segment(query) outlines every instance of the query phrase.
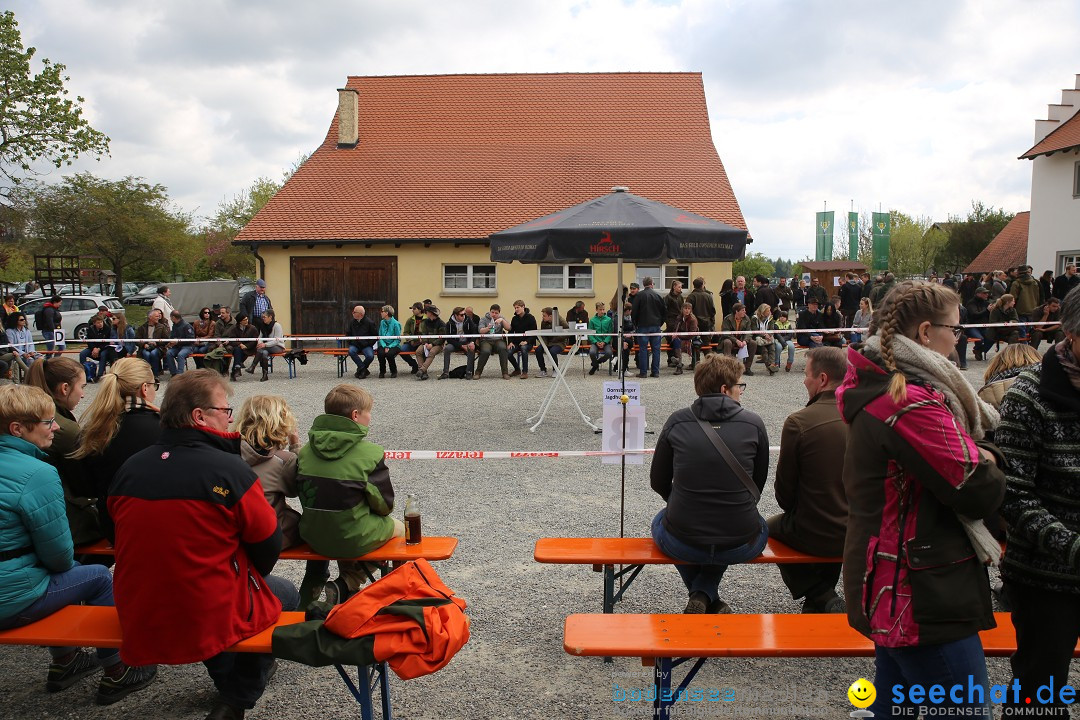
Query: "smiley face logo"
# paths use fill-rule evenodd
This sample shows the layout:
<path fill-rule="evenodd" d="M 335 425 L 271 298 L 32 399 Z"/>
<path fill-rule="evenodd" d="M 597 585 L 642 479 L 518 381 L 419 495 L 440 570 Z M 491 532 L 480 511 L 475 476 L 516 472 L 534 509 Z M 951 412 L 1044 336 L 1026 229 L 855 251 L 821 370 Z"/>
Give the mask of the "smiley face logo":
<path fill-rule="evenodd" d="M 876 698 L 876 690 L 873 684 L 864 678 L 859 678 L 849 687 L 847 695 L 851 704 L 857 708 L 864 709 L 873 703 Z"/>

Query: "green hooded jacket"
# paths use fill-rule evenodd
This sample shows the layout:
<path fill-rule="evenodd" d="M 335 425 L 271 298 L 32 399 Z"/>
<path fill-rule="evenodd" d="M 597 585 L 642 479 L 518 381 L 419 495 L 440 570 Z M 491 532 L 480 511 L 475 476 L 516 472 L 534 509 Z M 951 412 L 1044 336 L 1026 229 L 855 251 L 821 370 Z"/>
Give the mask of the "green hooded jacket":
<path fill-rule="evenodd" d="M 394 505 L 394 494 L 382 447 L 365 440 L 369 429 L 343 416 L 325 414 L 317 417 L 309 433 L 309 442 L 298 453 L 298 494 L 304 511 L 299 526 L 300 535 L 316 553 L 335 558 L 350 558 L 365 554 L 379 547 L 393 536 L 394 524 L 390 515 Z"/>

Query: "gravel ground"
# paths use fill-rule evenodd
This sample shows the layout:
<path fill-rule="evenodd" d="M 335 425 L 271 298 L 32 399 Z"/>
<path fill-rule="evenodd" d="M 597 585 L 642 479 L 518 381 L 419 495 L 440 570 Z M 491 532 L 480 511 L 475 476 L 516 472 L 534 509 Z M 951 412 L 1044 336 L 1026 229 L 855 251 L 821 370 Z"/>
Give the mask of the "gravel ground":
<path fill-rule="evenodd" d="M 580 718 L 649 717 L 646 702 L 612 702 L 612 687 L 649 687 L 648 670 L 632 659 L 618 659 L 610 666 L 595 658 L 572 657 L 562 650 L 562 620 L 572 612 L 600 612 L 602 581 L 588 566 L 541 565 L 532 560 L 533 543 L 541 536 L 617 536 L 619 532 L 621 469 L 590 458 L 487 461 L 392 461 L 391 472 L 398 496 L 417 491 L 422 500 L 424 533 L 459 537 L 455 557 L 434 564 L 441 576 L 469 604 L 472 638 L 448 666 L 431 676 L 407 682 L 391 677 L 393 713 L 400 718 Z M 406 371 L 396 379 L 359 381 L 375 395 L 371 438 L 388 449 L 519 450 L 600 450 L 601 437 L 589 430 L 561 391 L 543 425 L 533 434 L 524 420 L 535 412 L 552 379 L 500 380 L 490 367 L 482 381 L 453 380 L 418 382 Z M 694 709 L 705 717 L 842 717 L 852 710 L 845 690 L 859 676 L 874 677 L 871 659 L 819 659 L 718 659 L 707 662 L 693 683 L 698 688 L 735 688 L 735 703 L 699 703 Z M 162 667 L 157 683 L 107 709 L 92 705 L 95 683 L 88 680 L 56 696 L 44 693 L 45 652 L 38 648 L 0 647 L 0 693 L 6 698 L 0 718 L 204 718 L 214 700 L 213 686 L 200 665 Z M 358 717 L 357 707 L 334 670 L 284 663 L 250 718 L 299 718 Z M 322 398 L 335 381 L 333 360 L 315 355 L 296 380 L 287 380 L 283 365 L 267 384 L 246 373 L 235 387 L 234 407 L 254 393 L 283 393 L 305 430 L 322 408 Z M 720 590 L 736 613 L 799 612 L 772 565 L 743 565 L 730 568 Z M 792 372 L 770 377 L 762 370 L 749 379 L 743 403 L 763 417 L 772 443 L 778 443 L 783 419 L 805 403 L 801 353 Z M 649 566 L 638 577 L 616 612 L 681 612 L 686 594 L 673 566 Z M 649 431 L 658 432 L 669 414 L 693 401 L 692 374 L 675 377 L 664 367 L 661 378 L 641 381 Z M 649 489 L 647 464 L 627 466 L 625 476 L 625 524 L 627 536 L 643 536 L 663 501 Z M 576 358 L 567 379 L 587 414 L 601 416 L 601 375 L 586 378 Z M 299 583 L 304 568 L 301 562 L 280 561 L 275 572 Z M 989 659 L 991 682 L 1009 682 L 1008 661 Z M 766 517 L 778 511 L 769 486 L 759 508 Z M 978 384 L 985 363 L 971 361 L 970 381 Z M 646 434 L 646 447 L 655 445 L 656 434 Z M 89 386 L 85 409 L 97 387 Z"/>

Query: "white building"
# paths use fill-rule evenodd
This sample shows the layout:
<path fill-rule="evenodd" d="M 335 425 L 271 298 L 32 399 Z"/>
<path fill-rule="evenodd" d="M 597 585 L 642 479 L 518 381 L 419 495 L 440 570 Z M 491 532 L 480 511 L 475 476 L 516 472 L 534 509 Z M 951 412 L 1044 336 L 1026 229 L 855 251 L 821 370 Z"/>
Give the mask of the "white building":
<path fill-rule="evenodd" d="M 1080 75 L 1076 75 L 1074 89 L 1063 89 L 1060 104 L 1049 104 L 1047 120 L 1036 120 L 1035 145 L 1020 157 L 1032 160 L 1032 179 L 1027 261 L 1036 275 L 1053 268 L 1055 275 L 1061 274 L 1066 264 L 1080 262 L 1080 111 Z"/>

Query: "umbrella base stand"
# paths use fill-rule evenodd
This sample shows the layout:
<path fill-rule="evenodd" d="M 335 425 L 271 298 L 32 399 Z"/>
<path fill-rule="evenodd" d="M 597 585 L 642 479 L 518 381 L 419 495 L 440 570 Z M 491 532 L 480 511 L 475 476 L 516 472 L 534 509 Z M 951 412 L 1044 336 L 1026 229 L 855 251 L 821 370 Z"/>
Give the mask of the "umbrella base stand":
<path fill-rule="evenodd" d="M 574 335 L 575 340 L 574 344 L 567 354 L 567 362 L 558 364 L 550 353 L 543 334 L 537 332 L 537 337 L 552 367 L 554 381 L 545 396 L 537 413 L 526 419 L 526 423 L 536 422 L 530 428 L 530 432 L 535 432 L 542 423 L 558 391 L 560 384 L 563 386 L 585 424 L 598 433 L 602 429 L 592 422 L 591 418 L 584 413 L 564 377 L 566 371 L 569 367 L 569 358 L 574 357 L 580 348 L 582 335 L 578 334 Z"/>

